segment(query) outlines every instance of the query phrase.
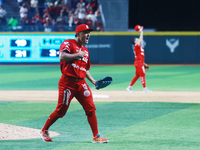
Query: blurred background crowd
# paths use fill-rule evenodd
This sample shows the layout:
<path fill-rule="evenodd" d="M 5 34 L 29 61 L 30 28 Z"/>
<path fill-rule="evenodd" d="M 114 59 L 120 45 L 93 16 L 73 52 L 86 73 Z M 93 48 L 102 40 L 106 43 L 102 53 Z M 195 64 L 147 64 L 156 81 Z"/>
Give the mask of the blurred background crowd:
<path fill-rule="evenodd" d="M 98 0 L 0 0 L 0 31 L 22 31 L 29 32 L 33 31 L 46 32 L 71 31 L 75 30 L 76 26 L 83 23 L 87 24 L 89 27 L 94 28 L 95 31 L 104 31 L 104 29 L 100 10 L 99 9 L 99 5 Z"/>
<path fill-rule="evenodd" d="M 194 0 L 190 0 L 189 2 L 178 0 L 157 1 L 153 0 L 143 1 L 145 0 L 0 0 L 0 32 L 8 31 L 43 32 L 51 32 L 74 31 L 77 25 L 84 23 L 91 27 L 96 31 L 112 31 L 116 32 L 121 31 L 135 32 L 134 27 L 138 24 L 143 25 L 145 31 L 153 32 L 156 31 L 200 31 L 200 23 L 198 19 L 200 16 L 200 8 L 199 10 L 200 1 Z"/>

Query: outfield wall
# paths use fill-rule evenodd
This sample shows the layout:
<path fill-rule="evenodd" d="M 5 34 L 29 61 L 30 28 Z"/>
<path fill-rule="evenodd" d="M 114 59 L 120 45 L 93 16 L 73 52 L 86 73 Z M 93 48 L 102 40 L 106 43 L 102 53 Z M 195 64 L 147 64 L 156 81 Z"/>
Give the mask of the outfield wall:
<path fill-rule="evenodd" d="M 0 64 L 9 63 L 59 63 L 58 55 L 59 45 L 67 38 L 74 39 L 74 33 L 70 32 L 63 33 L 1 33 L 0 50 Z M 200 64 L 200 32 L 144 32 L 144 47 L 145 51 L 146 63 L 155 64 L 183 64 L 187 63 L 192 64 Z M 135 32 L 92 32 L 89 44 L 85 45 L 89 50 L 91 57 L 91 62 L 94 64 L 130 64 L 134 62 L 134 53 L 133 55 L 131 40 L 134 38 L 139 36 L 139 33 Z"/>

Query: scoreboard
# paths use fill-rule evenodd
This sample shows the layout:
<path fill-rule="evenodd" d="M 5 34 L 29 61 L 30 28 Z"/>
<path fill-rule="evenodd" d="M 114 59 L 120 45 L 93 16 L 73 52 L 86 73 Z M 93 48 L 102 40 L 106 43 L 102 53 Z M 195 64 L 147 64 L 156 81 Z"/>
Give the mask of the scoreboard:
<path fill-rule="evenodd" d="M 74 39 L 76 35 L 70 34 L 65 34 L 67 35 L 59 34 L 60 35 L 34 34 L 29 35 L 23 34 L 14 35 L 8 34 L 1 34 L 0 37 L 1 38 L 0 43 L 0 63 L 55 63 L 59 62 L 59 49 L 60 45 L 64 40 L 69 39 Z"/>

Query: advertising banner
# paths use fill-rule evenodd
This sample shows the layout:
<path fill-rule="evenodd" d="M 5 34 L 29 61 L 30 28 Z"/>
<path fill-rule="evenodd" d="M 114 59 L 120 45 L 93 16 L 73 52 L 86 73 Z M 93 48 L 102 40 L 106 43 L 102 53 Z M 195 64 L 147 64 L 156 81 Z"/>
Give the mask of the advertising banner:
<path fill-rule="evenodd" d="M 52 34 L 54 35 L 46 34 L 16 34 L 12 35 L 8 34 L 1 34 L 0 47 L 0 64 L 7 63 L 59 63 L 59 48 L 61 43 L 66 39 L 74 39 L 76 35 L 72 34 Z M 150 35 L 144 35 L 143 45 L 145 53 L 145 62 L 152 64 L 191 64 L 200 63 L 200 46 L 199 44 L 200 36 L 196 35 Z M 108 34 L 106 35 L 90 35 L 89 43 L 85 45 L 89 49 L 90 55 L 91 63 L 96 64 L 130 64 L 134 63 L 134 55 L 131 41 L 135 38 L 140 36 L 135 34 L 131 35 L 129 34 L 119 35 Z"/>

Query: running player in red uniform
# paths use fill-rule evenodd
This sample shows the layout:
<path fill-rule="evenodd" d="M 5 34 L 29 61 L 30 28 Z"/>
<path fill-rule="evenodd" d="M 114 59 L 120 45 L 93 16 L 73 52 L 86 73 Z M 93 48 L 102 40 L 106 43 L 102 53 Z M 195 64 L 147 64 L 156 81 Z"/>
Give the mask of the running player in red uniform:
<path fill-rule="evenodd" d="M 146 86 L 145 75 L 145 71 L 144 64 L 145 56 L 144 49 L 141 45 L 143 41 L 143 27 L 141 26 L 137 26 L 140 28 L 138 29 L 140 32 L 140 37 L 135 39 L 132 44 L 133 44 L 133 51 L 135 56 L 135 60 L 134 65 L 136 70 L 135 75 L 135 76 L 132 80 L 129 86 L 127 87 L 127 91 L 134 92 L 132 88 L 132 87 L 137 80 L 138 80 L 140 76 L 141 77 L 141 81 L 143 88 L 143 92 L 148 93 L 153 92 L 149 90 L 148 90 Z"/>
<path fill-rule="evenodd" d="M 91 128 L 93 134 L 93 138 L 92 143 L 106 143 L 109 141 L 101 137 L 98 131 L 97 119 L 95 112 L 96 109 L 94 104 L 93 99 L 92 93 L 89 87 L 84 78 L 86 77 L 92 84 L 95 84 L 97 81 L 93 79 L 89 71 L 90 67 L 90 63 L 89 52 L 87 48 L 82 44 L 88 44 L 90 33 L 93 29 L 89 28 L 86 24 L 80 24 L 76 29 L 76 39 L 68 39 L 63 42 L 60 47 L 59 51 L 60 67 L 62 74 L 58 84 L 59 92 L 58 102 L 57 106 L 55 110 L 49 117 L 46 122 L 44 126 L 39 133 L 44 142 L 48 142 L 46 141 L 53 142 L 49 135 L 48 128 L 58 119 L 63 117 L 66 113 L 73 97 L 75 97 L 82 106 L 84 110 L 87 117 L 88 122 Z"/>

